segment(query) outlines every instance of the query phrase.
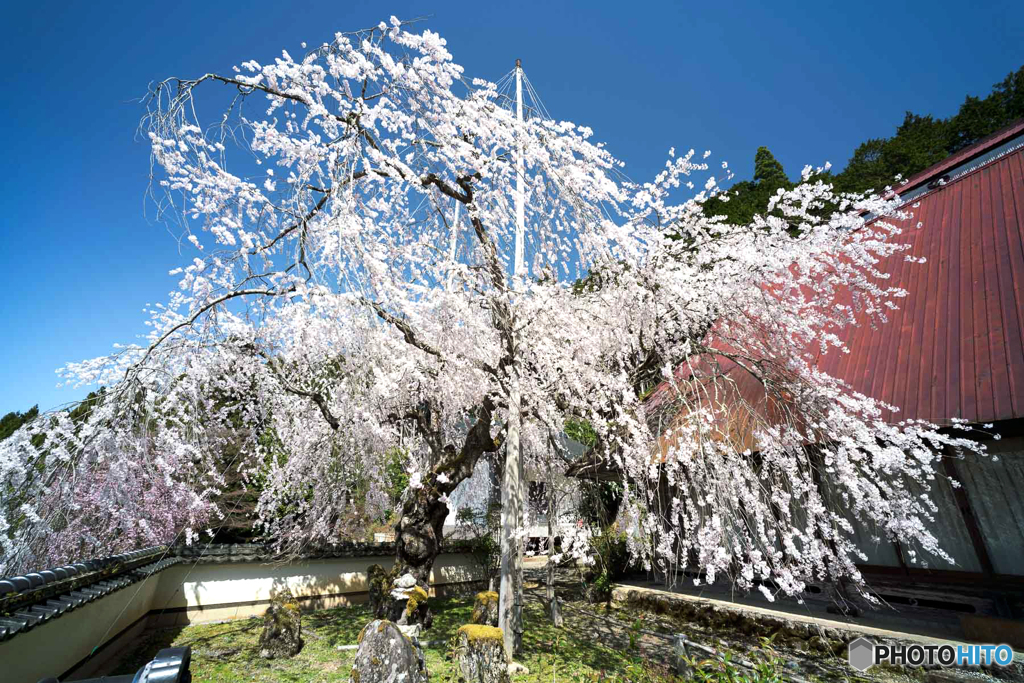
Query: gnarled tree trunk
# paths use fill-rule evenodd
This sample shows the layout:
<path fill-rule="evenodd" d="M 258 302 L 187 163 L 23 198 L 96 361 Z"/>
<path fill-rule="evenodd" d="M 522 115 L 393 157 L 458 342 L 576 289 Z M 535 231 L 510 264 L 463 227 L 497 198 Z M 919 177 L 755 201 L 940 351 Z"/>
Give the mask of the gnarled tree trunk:
<path fill-rule="evenodd" d="M 421 487 L 407 494 L 402 505 L 401 515 L 395 528 L 397 552 L 394 576 L 412 575 L 423 589 L 429 591 L 429 578 L 434 563 L 441 550 L 443 539 L 443 526 L 449 512 L 447 504 L 440 499 L 452 493 L 459 484 L 470 477 L 482 455 L 498 450 L 498 445 L 489 433 L 495 404 L 487 396 L 477 411 L 477 419 L 467 434 L 460 450 L 447 446 L 439 463 L 423 477 Z M 442 482 L 438 478 L 442 473 L 447 480 Z"/>

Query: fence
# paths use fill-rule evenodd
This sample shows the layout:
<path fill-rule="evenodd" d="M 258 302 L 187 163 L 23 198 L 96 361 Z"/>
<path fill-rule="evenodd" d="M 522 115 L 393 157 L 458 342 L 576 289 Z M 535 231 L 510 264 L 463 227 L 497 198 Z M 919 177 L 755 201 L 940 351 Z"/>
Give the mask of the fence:
<path fill-rule="evenodd" d="M 29 587 L 25 595 L 39 594 L 41 601 L 18 610 L 8 621 L 20 624 L 0 645 L 3 680 L 32 683 L 48 676 L 58 675 L 61 680 L 75 680 L 98 674 L 123 647 L 149 628 L 244 618 L 263 614 L 274 592 L 288 587 L 304 609 L 321 609 L 367 601 L 366 569 L 373 563 L 385 564 L 394 554 L 394 546 L 381 545 L 366 554 L 366 548 L 350 549 L 339 555 L 282 563 L 267 562 L 253 546 L 210 547 L 203 556 L 196 552 L 158 554 L 151 563 L 114 575 L 96 577 L 96 582 L 69 588 L 69 592 L 42 599 L 49 584 Z M 473 585 L 482 576 L 472 557 L 462 553 L 443 553 L 436 559 L 431 577 L 432 593 L 437 595 Z M 62 580 L 51 584 L 59 590 Z"/>

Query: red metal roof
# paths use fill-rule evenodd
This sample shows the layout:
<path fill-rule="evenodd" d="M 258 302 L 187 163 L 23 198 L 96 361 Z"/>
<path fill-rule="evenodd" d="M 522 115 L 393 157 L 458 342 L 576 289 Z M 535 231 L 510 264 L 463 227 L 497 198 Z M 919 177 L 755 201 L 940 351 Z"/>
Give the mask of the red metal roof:
<path fill-rule="evenodd" d="M 901 238 L 911 245 L 909 250 L 892 257 L 881 269 L 891 274 L 893 283 L 909 291 L 886 325 L 854 327 L 846 332 L 849 355 L 832 351 L 819 359 L 819 368 L 848 382 L 855 390 L 900 408 L 899 413 L 884 416 L 892 421 L 914 417 L 947 424 L 954 417 L 982 423 L 1024 417 L 1024 186 L 1024 150 L 1016 150 L 920 197 Z M 946 161 L 917 178 L 933 176 L 951 167 Z M 906 263 L 906 254 L 927 259 L 925 264 Z M 966 152 L 984 152 L 984 143 Z M 988 147 L 1006 138 L 992 138 Z"/>
<path fill-rule="evenodd" d="M 881 271 L 891 274 L 887 283 L 909 291 L 887 322 L 874 328 L 866 324 L 844 331 L 848 354 L 833 350 L 818 358 L 818 368 L 849 383 L 854 390 L 899 408 L 897 413 L 886 412 L 882 418 L 893 422 L 911 418 L 946 424 L 956 417 L 976 424 L 1024 417 L 1024 149 L 1017 149 L 991 161 L 984 156 L 1024 132 L 1023 120 L 913 177 L 901 190 L 903 195 L 954 169 L 964 174 L 913 198 L 912 216 L 903 222 L 901 240 L 911 247 L 880 264 Z M 759 381 L 739 367 L 727 369 L 746 408 L 755 412 L 748 419 L 771 422 L 773 410 Z M 732 402 L 721 396 L 723 413 L 730 425 L 721 428 L 722 437 L 749 444 L 748 425 L 724 404 Z M 664 383 L 653 392 L 648 405 L 653 408 L 670 398 L 674 390 Z M 926 258 L 924 264 L 907 262 L 906 255 Z M 964 173 L 968 161 L 981 165 Z"/>
<path fill-rule="evenodd" d="M 907 184 L 898 189 L 903 193 L 935 178 L 942 177 L 945 173 L 963 165 L 978 157 L 982 156 L 988 151 L 1020 135 L 1024 130 L 1024 118 L 1012 124 L 953 154 L 942 161 L 908 178 Z"/>

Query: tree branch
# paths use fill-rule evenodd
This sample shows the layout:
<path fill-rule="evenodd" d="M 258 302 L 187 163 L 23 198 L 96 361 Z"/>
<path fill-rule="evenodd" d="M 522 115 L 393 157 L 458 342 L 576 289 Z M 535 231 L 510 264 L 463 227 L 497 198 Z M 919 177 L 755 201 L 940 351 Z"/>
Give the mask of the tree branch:
<path fill-rule="evenodd" d="M 248 295 L 281 296 L 295 291 L 295 287 L 291 286 L 283 290 L 258 290 L 254 289 L 236 290 L 207 303 L 187 318 L 167 331 L 149 347 L 141 360 L 126 371 L 126 380 L 133 369 L 137 369 L 142 366 L 156 348 L 175 332 L 185 327 L 191 326 L 202 314 L 222 303 L 235 298 Z"/>

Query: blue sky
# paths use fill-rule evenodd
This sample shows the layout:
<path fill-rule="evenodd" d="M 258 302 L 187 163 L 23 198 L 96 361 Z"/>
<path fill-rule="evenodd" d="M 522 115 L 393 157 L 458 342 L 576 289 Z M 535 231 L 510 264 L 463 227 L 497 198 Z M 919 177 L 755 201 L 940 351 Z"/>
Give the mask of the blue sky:
<path fill-rule="evenodd" d="M 751 176 L 755 148 L 768 145 L 792 177 L 807 163 L 843 166 L 855 145 L 866 138 L 891 135 L 906 110 L 943 116 L 953 114 L 966 94 L 986 95 L 993 84 L 1024 63 L 1024 2 L 831 3 L 517 2 L 513 3 L 301 2 L 54 3 L 38 0 L 4 4 L 8 61 L 0 76 L 0 230 L 0 321 L 0 414 L 38 404 L 44 410 L 81 397 L 88 389 L 57 389 L 54 370 L 66 362 L 107 354 L 114 342 L 131 342 L 144 331 L 142 306 L 163 300 L 174 282 L 166 273 L 184 260 L 167 228 L 146 218 L 147 147 L 133 138 L 142 109 L 137 102 L 151 79 L 224 71 L 246 59 L 271 60 L 284 48 L 300 55 L 300 43 L 319 44 L 337 31 L 363 28 L 394 15 L 404 18 L 430 16 L 424 25 L 441 34 L 468 75 L 498 80 L 519 58 L 553 116 L 587 125 L 625 162 L 631 178 L 646 179 L 661 168 L 668 147 L 712 149 L 715 160 L 727 159 L 740 180 Z"/>

